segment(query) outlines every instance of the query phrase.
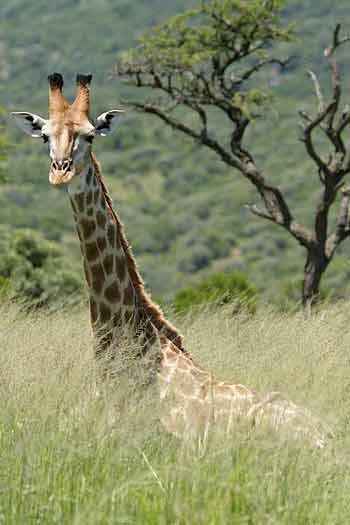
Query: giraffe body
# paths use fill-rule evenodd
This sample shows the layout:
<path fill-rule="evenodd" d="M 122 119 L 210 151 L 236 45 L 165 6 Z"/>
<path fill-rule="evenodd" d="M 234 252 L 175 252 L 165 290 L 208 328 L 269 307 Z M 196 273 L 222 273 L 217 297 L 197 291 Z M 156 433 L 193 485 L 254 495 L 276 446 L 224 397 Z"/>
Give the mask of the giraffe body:
<path fill-rule="evenodd" d="M 274 392 L 262 397 L 255 391 L 248 388 L 244 385 L 220 381 L 210 373 L 195 364 L 190 356 L 182 353 L 170 342 L 163 339 L 161 364 L 158 376 L 159 382 L 160 397 L 162 408 L 162 421 L 167 430 L 183 438 L 198 437 L 205 439 L 209 432 L 218 428 L 228 436 L 232 436 L 239 425 L 248 425 L 248 428 L 260 427 L 283 434 L 288 437 L 306 439 L 312 446 L 323 449 L 332 433 L 331 429 L 309 411 L 287 399 L 280 392 Z"/>
<path fill-rule="evenodd" d="M 164 424 L 169 431 L 183 436 L 200 435 L 204 436 L 208 433 L 210 426 L 218 424 L 229 434 L 241 419 L 245 418 L 249 410 L 258 399 L 257 394 L 240 384 L 232 384 L 216 380 L 213 375 L 195 364 L 190 356 L 183 355 L 172 345 L 165 342 L 162 346 L 162 357 L 159 375 L 160 398 L 164 408 L 162 418 Z"/>
<path fill-rule="evenodd" d="M 324 445 L 326 432 L 317 428 L 318 420 L 307 411 L 285 399 L 276 392 L 262 398 L 254 391 L 240 384 L 232 384 L 219 381 L 210 373 L 197 366 L 183 347 L 182 337 L 176 329 L 165 317 L 146 292 L 129 244 L 125 236 L 122 224 L 114 209 L 102 178 L 100 168 L 91 150 L 91 145 L 95 137 L 108 134 L 114 121 L 118 119 L 121 110 L 114 110 L 101 114 L 94 124 L 89 115 L 89 87 L 92 75 L 77 75 L 77 97 L 71 105 L 66 102 L 62 93 L 63 80 L 60 74 L 49 75 L 49 120 L 30 113 L 19 112 L 13 113 L 16 123 L 30 136 L 48 141 L 51 160 L 49 180 L 53 186 L 65 185 L 68 190 L 80 243 L 89 295 L 91 323 L 96 342 L 96 354 L 100 356 L 117 352 L 124 329 L 128 329 L 139 340 L 140 354 L 151 353 L 156 358 L 148 362 L 154 376 L 157 371 L 162 414 L 161 418 L 168 431 L 180 436 L 206 436 L 213 426 L 221 426 L 228 435 L 234 432 L 240 422 L 244 422 L 251 426 L 266 426 L 280 432 L 286 430 L 296 435 L 307 437 L 317 448 Z"/>

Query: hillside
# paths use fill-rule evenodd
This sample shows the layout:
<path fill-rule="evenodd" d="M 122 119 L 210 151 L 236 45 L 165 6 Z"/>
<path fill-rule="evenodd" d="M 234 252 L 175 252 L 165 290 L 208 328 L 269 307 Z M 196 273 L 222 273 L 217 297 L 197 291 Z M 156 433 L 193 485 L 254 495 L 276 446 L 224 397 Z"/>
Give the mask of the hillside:
<path fill-rule="evenodd" d="M 209 271 L 236 268 L 244 272 L 266 297 L 276 297 L 285 285 L 301 277 L 302 253 L 283 232 L 250 216 L 243 206 L 248 202 L 256 202 L 257 198 L 245 182 L 228 171 L 212 155 L 150 119 L 130 113 L 113 137 L 95 144 L 95 150 L 100 160 L 117 209 L 126 225 L 127 233 L 137 255 L 146 281 L 156 294 L 170 299 L 175 289 Z M 97 113 L 117 105 L 129 89 L 110 76 L 119 51 L 134 45 L 138 37 L 146 28 L 195 3 L 183 0 L 169 1 L 152 0 L 148 2 L 119 0 L 59 0 L 55 2 L 12 0 L 10 4 L 0 7 L 0 104 L 8 110 L 26 110 L 45 115 L 47 111 L 47 74 L 55 69 L 65 74 L 67 95 L 72 95 L 76 71 L 93 72 L 93 110 Z M 257 157 L 273 180 L 285 188 L 290 202 L 299 217 L 307 220 L 309 206 L 314 200 L 317 189 L 317 175 L 297 139 L 298 109 L 309 105 L 311 89 L 304 71 L 310 68 L 325 73 L 325 66 L 321 59 L 336 21 L 346 19 L 348 12 L 346 0 L 339 0 L 335 6 L 330 0 L 297 2 L 289 2 L 284 14 L 287 23 L 295 20 L 299 39 L 281 52 L 295 55 L 290 72 L 284 75 L 273 89 L 274 107 L 267 119 L 257 124 L 249 137 Z M 9 125 L 9 132 L 15 144 L 9 158 L 7 184 L 0 189 L 0 222 L 11 227 L 33 228 L 49 239 L 58 242 L 61 248 L 74 261 L 76 273 L 80 273 L 80 259 L 67 197 L 48 186 L 48 160 L 44 146 L 24 138 Z M 325 280 L 325 288 L 335 286 L 339 293 L 347 295 L 346 277 L 349 272 L 345 245 L 343 257 L 336 257 Z M 344 72 L 348 69 L 347 52 L 343 51 Z"/>

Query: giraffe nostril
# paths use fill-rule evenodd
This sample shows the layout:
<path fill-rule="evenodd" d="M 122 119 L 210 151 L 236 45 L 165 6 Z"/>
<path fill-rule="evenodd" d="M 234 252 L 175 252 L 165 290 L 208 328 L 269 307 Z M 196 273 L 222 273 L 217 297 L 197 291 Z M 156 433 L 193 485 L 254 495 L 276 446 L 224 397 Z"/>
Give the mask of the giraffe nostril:
<path fill-rule="evenodd" d="M 71 159 L 67 159 L 63 161 L 62 169 L 65 171 L 67 171 L 71 168 L 72 162 L 72 160 Z"/>
<path fill-rule="evenodd" d="M 53 169 L 58 171 L 58 170 L 66 172 L 70 170 L 72 166 L 72 159 L 66 159 L 64 160 L 53 160 L 52 163 L 52 167 Z"/>

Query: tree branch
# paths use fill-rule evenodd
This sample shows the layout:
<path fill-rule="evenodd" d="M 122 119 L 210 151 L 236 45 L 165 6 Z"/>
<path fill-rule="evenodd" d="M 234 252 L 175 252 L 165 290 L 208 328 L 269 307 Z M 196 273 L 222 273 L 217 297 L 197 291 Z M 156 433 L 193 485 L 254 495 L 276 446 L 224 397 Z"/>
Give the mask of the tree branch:
<path fill-rule="evenodd" d="M 303 140 L 308 154 L 317 166 L 320 179 L 324 187 L 315 215 L 315 239 L 318 246 L 319 253 L 323 253 L 325 257 L 333 253 L 338 245 L 347 235 L 343 226 L 344 215 L 347 210 L 347 197 L 343 195 L 341 210 L 336 231 L 332 236 L 328 237 L 328 219 L 329 211 L 336 198 L 338 190 L 342 186 L 344 177 L 350 170 L 349 154 L 342 138 L 343 131 L 350 122 L 350 113 L 349 108 L 345 107 L 337 124 L 336 121 L 341 98 L 341 85 L 335 56 L 335 52 L 339 46 L 350 40 L 349 36 L 340 40 L 340 26 L 338 23 L 333 34 L 333 44 L 323 52 L 329 62 L 332 87 L 332 97 L 329 103 L 325 103 L 319 81 L 315 73 L 309 70 L 309 75 L 313 83 L 318 104 L 318 114 L 313 118 L 305 112 L 299 112 L 307 124 L 303 128 Z M 322 130 L 335 150 L 326 162 L 316 150 L 313 140 L 313 134 L 316 129 Z"/>
<path fill-rule="evenodd" d="M 350 41 L 350 36 L 347 36 L 341 39 L 339 37 L 341 28 L 341 24 L 339 23 L 338 23 L 334 31 L 333 36 L 333 42 L 331 46 L 325 49 L 324 53 L 325 57 L 330 58 L 334 53 L 337 49 L 339 47 L 345 43 Z"/>
<path fill-rule="evenodd" d="M 349 212 L 350 190 L 343 191 L 335 232 L 329 236 L 328 231 L 329 212 L 344 182 L 344 178 L 350 171 L 350 150 L 343 138 L 344 131 L 350 124 L 350 110 L 347 105 L 339 117 L 339 110 L 342 92 L 335 54 L 336 50 L 346 42 L 350 41 L 350 37 L 340 38 L 340 25 L 336 25 L 331 46 L 323 52 L 329 63 L 332 87 L 332 96 L 326 100 L 316 73 L 309 71 L 317 103 L 316 116 L 301 110 L 302 124 L 302 141 L 310 158 L 316 166 L 322 188 L 321 198 L 314 213 L 314 227 L 310 230 L 296 221 L 281 190 L 267 181 L 262 170 L 257 167 L 252 151 L 244 145 L 244 137 L 255 109 L 264 102 L 263 94 L 257 89 L 257 96 L 252 96 L 251 79 L 264 68 L 276 64 L 283 68 L 290 62 L 276 59 L 266 54 L 263 59 L 258 51 L 269 52 L 268 47 L 276 41 L 288 39 L 288 31 L 275 24 L 276 2 L 264 2 L 264 13 L 256 17 L 256 6 L 247 5 L 240 15 L 230 16 L 218 1 L 203 2 L 201 8 L 184 16 L 177 27 L 177 19 L 147 41 L 144 47 L 145 53 L 137 54 L 125 67 L 118 69 L 118 75 L 129 77 L 136 86 L 160 90 L 166 101 L 137 102 L 130 104 L 135 108 L 156 116 L 168 125 L 213 150 L 223 162 L 239 171 L 256 189 L 264 203 L 264 210 L 252 204 L 247 207 L 254 215 L 277 224 L 290 233 L 307 251 L 307 260 L 304 271 L 305 283 L 303 298 L 307 302 L 318 296 L 320 279 L 337 247 L 349 235 Z M 220 142 L 209 133 L 211 113 L 209 107 L 217 108 L 227 116 L 231 127 L 225 140 Z M 169 100 L 173 102 L 171 109 L 181 106 L 194 112 L 199 120 L 199 125 L 178 119 L 164 107 Z M 315 134 L 319 130 L 325 135 L 332 152 L 323 156 L 315 140 Z"/>
<path fill-rule="evenodd" d="M 245 206 L 250 212 L 259 217 L 270 221 L 275 222 L 274 218 L 271 215 L 264 211 L 258 208 L 257 205 L 253 204 L 253 205 L 246 204 Z"/>
<path fill-rule="evenodd" d="M 325 50 L 324 55 L 328 60 L 331 72 L 332 92 L 332 99 L 327 105 L 325 103 L 319 81 L 316 75 L 312 70 L 308 72 L 314 85 L 316 95 L 318 102 L 318 113 L 314 119 L 310 118 L 305 112 L 301 112 L 302 117 L 308 121 L 303 131 L 303 140 L 309 155 L 317 165 L 319 170 L 324 174 L 323 182 L 333 176 L 338 167 L 336 158 L 331 159 L 327 165 L 316 151 L 313 143 L 312 136 L 313 131 L 317 128 L 321 129 L 334 147 L 335 153 L 345 156 L 346 152 L 346 148 L 342 137 L 342 133 L 348 124 L 350 124 L 350 112 L 348 107 L 345 108 L 337 125 L 335 125 L 335 119 L 339 108 L 341 97 L 341 85 L 335 55 L 337 48 L 350 40 L 350 36 L 340 39 L 340 24 L 338 24 L 333 34 L 333 44 Z"/>
<path fill-rule="evenodd" d="M 150 103 L 133 102 L 129 102 L 130 105 L 137 109 L 149 114 L 155 115 L 165 122 L 167 124 L 174 129 L 178 130 L 214 150 L 221 158 L 224 162 L 237 169 L 243 173 L 244 168 L 243 163 L 232 155 L 214 139 L 207 134 L 205 128 L 201 131 L 197 131 L 166 113 L 162 108 Z"/>
<path fill-rule="evenodd" d="M 248 204 L 244 206 L 253 214 L 259 217 L 274 223 L 282 227 L 290 233 L 304 248 L 308 249 L 312 246 L 313 239 L 311 231 L 302 225 L 297 222 L 292 218 L 288 221 L 277 222 L 275 217 L 254 205 L 248 205 Z"/>
<path fill-rule="evenodd" d="M 268 219 L 288 230 L 304 247 L 309 247 L 312 237 L 311 232 L 297 223 L 294 219 L 286 202 L 281 192 L 278 188 L 267 184 L 264 177 L 250 157 L 244 157 L 240 158 L 230 153 L 220 144 L 213 138 L 208 135 L 205 131 L 198 131 L 186 125 L 168 114 L 161 108 L 149 103 L 133 102 L 132 106 L 146 113 L 155 115 L 173 128 L 182 132 L 216 152 L 221 159 L 227 164 L 236 169 L 256 187 L 263 200 L 267 211 L 260 213 L 264 213 L 264 218 Z M 252 211 L 257 215 L 257 208 L 253 207 Z"/>
<path fill-rule="evenodd" d="M 335 231 L 327 240 L 326 247 L 326 254 L 329 260 L 332 258 L 335 252 L 338 247 L 346 238 L 350 236 L 349 212 L 350 200 L 350 188 L 349 186 L 342 191 L 342 195 L 339 210 Z"/>
<path fill-rule="evenodd" d="M 317 96 L 319 102 L 319 106 L 318 113 L 322 113 L 325 109 L 324 97 L 323 96 L 319 81 L 316 75 L 313 71 L 309 70 L 308 73 L 312 80 L 314 84 L 316 96 Z"/>
<path fill-rule="evenodd" d="M 300 112 L 301 116 L 309 122 L 304 126 L 302 126 L 303 135 L 301 140 L 304 142 L 307 152 L 313 160 L 317 166 L 321 173 L 322 173 L 326 176 L 329 175 L 329 171 L 328 167 L 326 163 L 317 152 L 314 145 L 312 135 L 314 130 L 324 121 L 331 110 L 331 104 L 329 104 L 313 119 L 308 115 L 304 112 Z"/>
<path fill-rule="evenodd" d="M 285 60 L 275 58 L 271 58 L 260 61 L 252 67 L 242 74 L 238 80 L 233 83 L 236 85 L 238 85 L 247 80 L 255 73 L 259 71 L 268 65 L 278 65 L 282 68 L 287 67 L 290 63 L 293 57 L 289 57 Z"/>

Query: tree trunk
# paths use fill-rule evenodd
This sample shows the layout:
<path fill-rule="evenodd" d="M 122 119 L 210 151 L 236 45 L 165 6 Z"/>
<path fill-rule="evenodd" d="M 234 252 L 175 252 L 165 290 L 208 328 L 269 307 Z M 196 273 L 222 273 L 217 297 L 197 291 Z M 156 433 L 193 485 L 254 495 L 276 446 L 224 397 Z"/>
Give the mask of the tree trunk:
<path fill-rule="evenodd" d="M 314 304 L 318 302 L 319 296 L 320 282 L 329 262 L 326 257 L 323 251 L 315 250 L 310 250 L 307 255 L 307 259 L 304 268 L 304 275 L 302 295 L 304 309 L 307 315 L 309 315 Z"/>

